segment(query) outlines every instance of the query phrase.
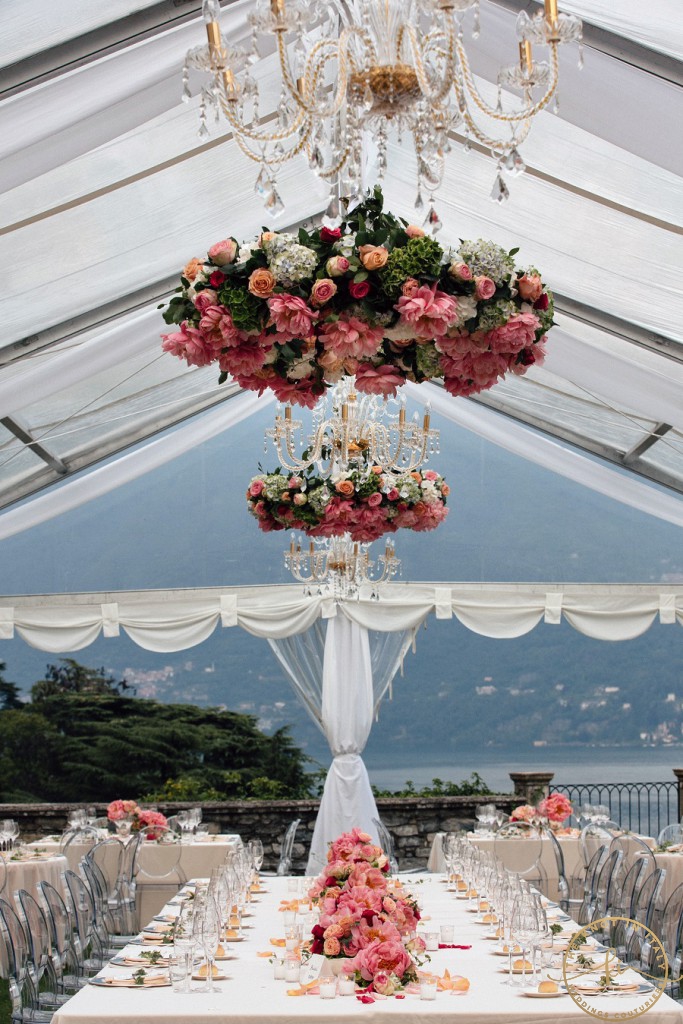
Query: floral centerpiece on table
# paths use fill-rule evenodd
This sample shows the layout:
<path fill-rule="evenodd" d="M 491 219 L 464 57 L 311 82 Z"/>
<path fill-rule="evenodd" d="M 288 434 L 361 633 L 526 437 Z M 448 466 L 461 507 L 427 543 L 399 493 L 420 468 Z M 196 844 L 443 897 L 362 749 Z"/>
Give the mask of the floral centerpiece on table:
<path fill-rule="evenodd" d="M 115 825 L 118 821 L 126 821 L 130 823 L 130 830 L 137 833 L 144 828 L 152 826 L 157 826 L 164 829 L 168 827 L 167 818 L 161 813 L 156 811 L 143 809 L 134 800 L 114 800 L 107 806 L 107 819 Z M 150 830 L 146 838 L 153 840 L 159 838 L 160 834 Z"/>
<path fill-rule="evenodd" d="M 343 834 L 330 845 L 326 867 L 308 894 L 319 902 L 320 920 L 313 928 L 310 950 L 338 963 L 343 973 L 353 976 L 360 987 L 390 996 L 418 978 L 416 956 L 425 950 L 425 943 L 415 933 L 421 915 L 417 902 L 399 886 L 391 886 L 387 875 L 390 862 L 381 848 L 373 844 L 370 835 L 356 828 Z"/>
<path fill-rule="evenodd" d="M 401 528 L 422 531 L 434 530 L 447 516 L 446 499 L 451 490 L 441 475 L 430 469 L 408 473 L 396 473 L 362 463 L 346 472 L 339 472 L 329 479 L 323 479 L 314 466 L 299 474 L 282 473 L 280 469 L 253 477 L 246 492 L 248 510 L 257 520 L 259 528 L 264 531 L 297 529 L 312 537 L 338 536 L 348 532 L 354 541 L 369 542 Z"/>
<path fill-rule="evenodd" d="M 536 806 L 527 804 L 519 806 L 512 811 L 510 820 L 532 822 L 542 819 L 547 820 L 549 826 L 555 830 L 559 830 L 566 819 L 572 814 L 573 808 L 571 802 L 566 795 L 559 793 L 554 793 L 541 800 Z"/>
<path fill-rule="evenodd" d="M 279 400 L 312 408 L 326 389 L 346 375 L 354 375 L 358 392 L 392 396 L 404 382 L 442 378 L 446 391 L 455 396 L 475 394 L 491 387 L 507 373 L 524 374 L 530 365 L 543 363 L 546 333 L 553 323 L 553 298 L 536 267 L 516 268 L 513 249 L 509 253 L 490 240 L 464 241 L 457 247 L 445 249 L 421 229 L 383 210 L 383 194 L 378 187 L 335 228 L 300 229 L 298 235 L 265 231 L 248 244 L 228 237 L 212 245 L 206 258 L 192 258 L 181 274 L 181 284 L 164 313 L 166 323 L 180 325 L 179 331 L 163 335 L 163 349 L 197 367 L 217 363 L 222 383 L 230 374 L 243 388 L 256 391 L 272 390 Z"/>

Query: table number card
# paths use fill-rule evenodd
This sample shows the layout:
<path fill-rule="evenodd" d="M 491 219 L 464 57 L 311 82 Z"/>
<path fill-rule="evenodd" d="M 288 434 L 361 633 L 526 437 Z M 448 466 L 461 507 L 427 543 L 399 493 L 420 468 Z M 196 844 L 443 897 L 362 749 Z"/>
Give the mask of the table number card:
<path fill-rule="evenodd" d="M 306 962 L 301 968 L 300 975 L 300 982 L 302 985 L 309 984 L 319 979 L 327 958 L 320 954 L 312 954 Z"/>

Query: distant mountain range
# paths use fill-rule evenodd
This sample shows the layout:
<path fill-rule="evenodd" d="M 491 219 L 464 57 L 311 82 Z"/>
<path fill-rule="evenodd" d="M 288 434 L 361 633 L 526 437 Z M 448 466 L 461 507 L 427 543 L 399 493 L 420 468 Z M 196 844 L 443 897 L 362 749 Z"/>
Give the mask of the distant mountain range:
<path fill-rule="evenodd" d="M 567 626 L 540 626 L 517 640 L 495 641 L 471 633 L 458 623 L 430 620 L 417 639 L 417 654 L 406 657 L 404 678 L 395 680 L 393 700 L 385 700 L 368 746 L 368 757 L 387 764 L 428 751 L 429 761 L 482 747 L 555 743 L 666 743 L 681 739 L 683 728 L 683 632 L 677 627 L 655 625 L 637 640 L 612 644 L 588 639 Z M 114 493 L 1 544 L 2 590 L 4 594 L 228 585 L 288 581 L 282 562 L 285 534 L 261 535 L 245 509 L 244 489 L 261 461 L 268 469 L 261 438 L 270 416 L 258 415 L 214 441 Z M 437 422 L 442 431 L 442 453 L 432 461 L 451 483 L 450 517 L 436 533 L 396 535 L 404 579 L 433 580 L 587 582 L 651 582 L 683 580 L 683 547 L 679 530 L 530 465 L 455 427 Z M 204 644 L 183 652 L 157 655 L 138 648 L 126 637 L 104 640 L 69 655 L 90 666 L 103 666 L 135 683 L 139 696 L 221 705 L 255 714 L 267 730 L 290 723 L 294 737 L 312 757 L 327 762 L 329 753 L 322 735 L 295 698 L 266 643 L 242 631 L 218 629 Z M 57 657 L 33 650 L 18 640 L 0 643 L 0 659 L 7 663 L 6 677 L 27 689 Z"/>

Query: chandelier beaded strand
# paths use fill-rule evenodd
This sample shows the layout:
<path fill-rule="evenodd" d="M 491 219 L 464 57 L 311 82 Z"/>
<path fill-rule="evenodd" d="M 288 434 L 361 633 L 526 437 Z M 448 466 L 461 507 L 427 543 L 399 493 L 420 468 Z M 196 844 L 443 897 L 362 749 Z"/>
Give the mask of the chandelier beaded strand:
<path fill-rule="evenodd" d="M 343 4 L 305 0 L 258 0 L 251 18 L 252 50 L 230 46 L 220 29 L 220 0 L 203 0 L 208 45 L 188 50 L 183 70 L 183 100 L 189 99 L 189 68 L 210 74 L 212 83 L 202 91 L 201 135 L 207 135 L 206 103 L 212 103 L 217 115 L 223 113 L 242 152 L 260 167 L 255 189 L 264 196 L 266 209 L 275 217 L 285 209 L 277 191 L 277 172 L 282 165 L 304 152 L 313 171 L 332 186 L 331 211 L 340 195 L 359 196 L 369 183 L 363 167 L 363 138 L 373 138 L 377 148 L 377 177 L 381 180 L 387 168 L 389 135 L 412 136 L 417 163 L 417 207 L 426 191 L 432 201 L 425 225 L 435 231 L 441 226 L 433 206 L 433 195 L 442 183 L 447 154 L 457 131 L 465 133 L 465 150 L 473 137 L 495 159 L 498 170 L 492 196 L 500 202 L 508 193 L 501 173 L 519 174 L 525 169 L 518 149 L 528 135 L 534 118 L 557 94 L 559 75 L 558 46 L 573 41 L 581 43 L 582 25 L 579 17 L 558 13 L 557 0 L 548 0 L 532 18 L 523 10 L 516 21 L 520 42 L 518 63 L 501 68 L 498 75 L 498 104 L 491 107 L 477 88 L 463 40 L 463 17 L 470 11 L 475 17 L 474 38 L 478 35 L 478 0 L 348 0 Z M 280 74 L 280 97 L 274 125 L 259 116 L 259 89 L 251 70 L 260 58 L 258 46 L 261 36 L 273 38 Z M 531 44 L 548 47 L 549 61 L 535 61 Z M 512 98 L 521 92 L 521 103 Z"/>

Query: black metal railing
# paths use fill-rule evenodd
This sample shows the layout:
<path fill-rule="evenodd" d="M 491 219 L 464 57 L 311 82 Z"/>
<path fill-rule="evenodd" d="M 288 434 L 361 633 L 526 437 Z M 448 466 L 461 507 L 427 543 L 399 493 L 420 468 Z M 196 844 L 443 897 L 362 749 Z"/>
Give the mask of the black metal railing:
<path fill-rule="evenodd" d="M 550 792 L 562 792 L 571 800 L 576 812 L 585 804 L 609 806 L 610 818 L 624 829 L 656 837 L 665 826 L 679 821 L 679 786 L 677 781 L 641 783 L 595 783 L 550 785 Z"/>

